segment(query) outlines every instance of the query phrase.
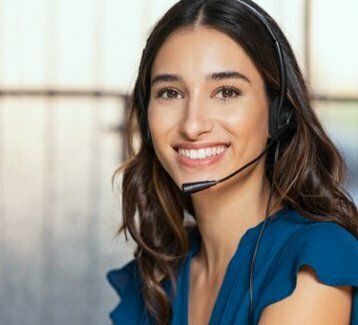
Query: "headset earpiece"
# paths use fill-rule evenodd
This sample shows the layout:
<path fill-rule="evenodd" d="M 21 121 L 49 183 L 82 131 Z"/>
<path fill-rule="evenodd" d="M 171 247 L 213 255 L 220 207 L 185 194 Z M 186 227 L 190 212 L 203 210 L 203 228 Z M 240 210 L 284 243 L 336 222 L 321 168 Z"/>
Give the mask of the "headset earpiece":
<path fill-rule="evenodd" d="M 295 133 L 296 129 L 296 122 L 293 105 L 287 100 L 284 100 L 283 104 L 280 106 L 280 97 L 275 97 L 271 104 L 269 111 L 269 133 L 272 141 L 276 142 L 279 141 L 283 142 L 288 139 Z"/>

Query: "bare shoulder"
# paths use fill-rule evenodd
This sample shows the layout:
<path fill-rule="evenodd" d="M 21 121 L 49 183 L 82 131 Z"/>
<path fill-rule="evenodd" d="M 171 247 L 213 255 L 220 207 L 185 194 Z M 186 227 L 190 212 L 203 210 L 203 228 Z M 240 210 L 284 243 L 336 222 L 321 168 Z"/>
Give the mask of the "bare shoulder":
<path fill-rule="evenodd" d="M 272 325 L 285 324 L 289 325 L 304 324 L 308 325 L 313 324 L 317 325 L 350 324 L 351 311 L 353 298 L 353 290 L 351 286 L 329 286 L 320 282 L 316 275 L 315 270 L 305 264 L 299 271 L 297 275 L 297 284 L 295 289 L 291 295 L 282 300 L 268 306 L 263 311 L 258 325 Z"/>

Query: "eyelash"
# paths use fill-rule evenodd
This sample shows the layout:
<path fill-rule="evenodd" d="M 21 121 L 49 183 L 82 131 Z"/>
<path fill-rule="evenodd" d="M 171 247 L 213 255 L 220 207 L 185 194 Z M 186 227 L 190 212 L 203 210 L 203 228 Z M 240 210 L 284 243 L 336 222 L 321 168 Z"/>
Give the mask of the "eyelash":
<path fill-rule="evenodd" d="M 161 98 L 163 94 L 167 92 L 168 91 L 173 91 L 178 93 L 177 90 L 176 90 L 173 88 L 164 88 L 160 90 L 159 90 L 156 95 L 156 98 Z M 168 100 L 171 98 L 164 98 L 162 99 Z"/>
<path fill-rule="evenodd" d="M 222 99 L 222 100 L 227 101 L 229 101 L 241 95 L 241 91 L 234 87 L 235 86 L 224 85 L 218 89 L 217 93 L 224 91 L 233 91 L 236 95 L 231 97 L 223 98 Z M 156 98 L 162 98 L 162 95 L 168 91 L 173 91 L 177 93 L 179 92 L 176 89 L 172 88 L 164 88 L 160 90 L 159 90 L 156 95 Z M 169 100 L 174 98 L 164 98 L 162 99 Z"/>
<path fill-rule="evenodd" d="M 218 92 L 223 91 L 231 91 L 236 94 L 235 95 L 235 96 L 230 97 L 226 98 L 223 98 L 224 101 L 229 101 L 239 96 L 240 94 L 241 96 L 241 91 L 233 86 L 225 85 L 219 88 Z"/>

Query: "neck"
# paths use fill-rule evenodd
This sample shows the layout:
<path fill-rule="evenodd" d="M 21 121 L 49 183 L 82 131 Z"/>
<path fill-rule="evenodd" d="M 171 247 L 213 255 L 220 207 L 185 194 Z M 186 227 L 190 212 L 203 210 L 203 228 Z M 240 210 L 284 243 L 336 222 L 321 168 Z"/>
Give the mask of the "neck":
<path fill-rule="evenodd" d="M 264 220 L 269 196 L 269 185 L 264 173 L 250 173 L 251 175 L 240 177 L 240 180 L 225 182 L 205 191 L 199 192 L 192 196 L 193 204 L 197 223 L 201 236 L 201 247 L 199 252 L 195 258 L 205 271 L 209 278 L 215 278 L 215 276 L 225 270 L 228 263 L 235 252 L 242 236 L 248 229 L 255 226 Z"/>

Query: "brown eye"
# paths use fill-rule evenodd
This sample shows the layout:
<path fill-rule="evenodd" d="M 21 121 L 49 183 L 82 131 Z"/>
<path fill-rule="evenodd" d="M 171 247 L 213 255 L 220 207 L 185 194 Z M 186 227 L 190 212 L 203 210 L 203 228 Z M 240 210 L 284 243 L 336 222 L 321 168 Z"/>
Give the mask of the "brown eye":
<path fill-rule="evenodd" d="M 223 97 L 232 97 L 234 95 L 234 91 L 231 89 L 223 89 L 222 91 Z"/>
<path fill-rule="evenodd" d="M 225 86 L 221 88 L 220 88 L 218 92 L 216 94 L 221 93 L 221 98 L 224 100 L 229 100 L 234 98 L 240 95 L 241 93 L 239 90 L 232 86 Z"/>
<path fill-rule="evenodd" d="M 166 89 L 162 89 L 158 92 L 156 97 L 158 98 L 167 99 L 176 99 L 180 95 L 179 92 L 174 89 L 170 88 L 164 88 Z"/>

